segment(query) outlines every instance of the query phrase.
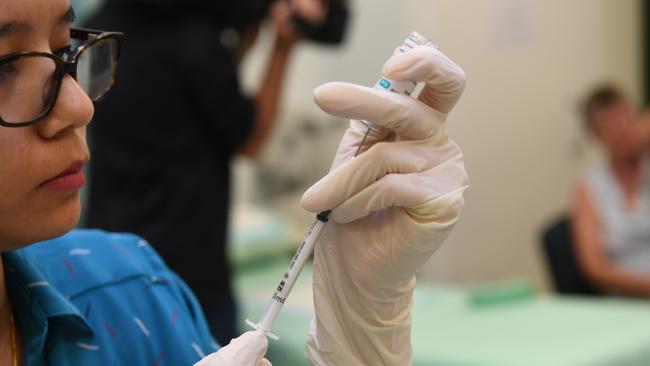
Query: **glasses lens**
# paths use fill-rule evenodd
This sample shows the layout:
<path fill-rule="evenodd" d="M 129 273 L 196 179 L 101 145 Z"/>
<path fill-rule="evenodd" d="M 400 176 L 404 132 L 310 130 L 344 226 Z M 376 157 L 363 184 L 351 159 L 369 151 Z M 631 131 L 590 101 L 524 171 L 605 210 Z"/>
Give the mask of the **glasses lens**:
<path fill-rule="evenodd" d="M 113 83 L 115 70 L 117 65 L 118 41 L 112 38 L 106 38 L 93 43 L 81 53 L 78 59 L 77 70 L 77 79 L 80 84 L 91 100 L 96 101 L 102 98 L 110 89 Z"/>
<path fill-rule="evenodd" d="M 56 64 L 54 60 L 44 56 L 27 55 L 0 64 L 0 118 L 5 122 L 18 124 L 32 121 L 41 117 L 51 107 L 56 91 Z"/>

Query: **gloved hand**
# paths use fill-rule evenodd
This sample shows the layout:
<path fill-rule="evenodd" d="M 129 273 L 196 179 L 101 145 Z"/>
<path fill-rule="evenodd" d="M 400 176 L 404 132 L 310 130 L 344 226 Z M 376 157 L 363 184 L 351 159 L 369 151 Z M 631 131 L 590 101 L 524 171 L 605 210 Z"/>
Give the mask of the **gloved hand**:
<path fill-rule="evenodd" d="M 268 341 L 265 335 L 260 331 L 250 331 L 233 340 L 226 346 L 221 348 L 219 351 L 209 355 L 193 366 L 271 366 L 270 362 L 264 358 L 268 345 Z"/>
<path fill-rule="evenodd" d="M 412 294 L 415 283 L 415 274 L 443 242 L 459 218 L 464 205 L 463 195 L 468 183 L 461 150 L 447 135 L 445 128 L 446 114 L 452 109 L 464 89 L 465 77 L 463 70 L 438 50 L 427 47 L 418 47 L 404 54 L 396 54 L 384 65 L 383 74 L 390 79 L 424 81 L 426 85 L 418 100 L 403 95 L 340 82 L 326 84 L 315 89 L 315 101 L 323 110 L 332 115 L 352 119 L 350 127 L 343 138 L 331 171 L 304 194 L 302 204 L 305 209 L 316 212 L 333 209 L 331 217 L 315 247 L 314 272 L 314 299 L 316 315 L 311 328 L 307 344 L 307 355 L 314 365 L 410 365 L 412 361 L 410 334 Z M 369 121 L 387 128 L 384 132 L 371 134 L 366 151 L 352 158 L 367 128 L 359 120 Z"/>

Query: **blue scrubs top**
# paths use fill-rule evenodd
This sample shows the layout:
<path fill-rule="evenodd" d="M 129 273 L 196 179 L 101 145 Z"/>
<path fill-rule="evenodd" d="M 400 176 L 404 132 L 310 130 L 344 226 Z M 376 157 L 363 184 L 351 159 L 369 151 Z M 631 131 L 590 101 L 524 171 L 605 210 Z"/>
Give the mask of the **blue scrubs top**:
<path fill-rule="evenodd" d="M 74 231 L 62 237 L 3 254 L 7 288 L 23 344 L 23 365 L 103 365 L 172 366 L 191 365 L 218 348 L 209 332 L 201 309 L 193 294 L 180 278 L 167 267 L 152 247 L 139 237 L 128 234 L 111 234 L 100 231 Z"/>

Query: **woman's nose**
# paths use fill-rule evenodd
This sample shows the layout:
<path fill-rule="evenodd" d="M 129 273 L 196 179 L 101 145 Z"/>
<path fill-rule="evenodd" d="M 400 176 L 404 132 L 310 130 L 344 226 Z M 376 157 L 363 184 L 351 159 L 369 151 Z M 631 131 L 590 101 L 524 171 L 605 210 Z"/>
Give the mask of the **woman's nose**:
<path fill-rule="evenodd" d="M 81 128 L 87 126 L 90 122 L 94 113 L 94 107 L 92 102 L 75 79 L 71 75 L 66 75 L 62 81 L 58 97 L 55 104 L 50 112 L 41 123 L 36 124 L 40 135 L 44 138 L 49 139 L 54 138 L 65 131 Z"/>

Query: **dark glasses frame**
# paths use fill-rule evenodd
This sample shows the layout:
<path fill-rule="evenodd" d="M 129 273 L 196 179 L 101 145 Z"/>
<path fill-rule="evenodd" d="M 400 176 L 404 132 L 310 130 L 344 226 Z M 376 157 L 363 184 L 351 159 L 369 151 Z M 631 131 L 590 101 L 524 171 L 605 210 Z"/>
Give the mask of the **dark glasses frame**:
<path fill-rule="evenodd" d="M 107 32 L 98 30 L 81 28 L 71 28 L 70 35 L 72 39 L 83 40 L 82 44 L 72 51 L 72 52 L 66 61 L 58 56 L 51 53 L 30 51 L 14 53 L 0 57 L 0 65 L 25 57 L 45 57 L 53 60 L 56 66 L 53 77 L 55 78 L 54 91 L 44 109 L 40 114 L 30 121 L 17 123 L 12 123 L 4 121 L 0 115 L 0 126 L 12 128 L 23 127 L 35 124 L 39 122 L 50 113 L 58 98 L 63 80 L 65 75 L 69 74 L 77 81 L 77 66 L 79 57 L 88 48 L 101 41 L 108 39 L 114 39 L 117 44 L 117 49 L 116 62 L 113 67 L 112 79 L 109 87 L 104 94 L 91 101 L 97 102 L 104 98 L 114 83 L 120 56 L 125 36 L 120 32 Z"/>

